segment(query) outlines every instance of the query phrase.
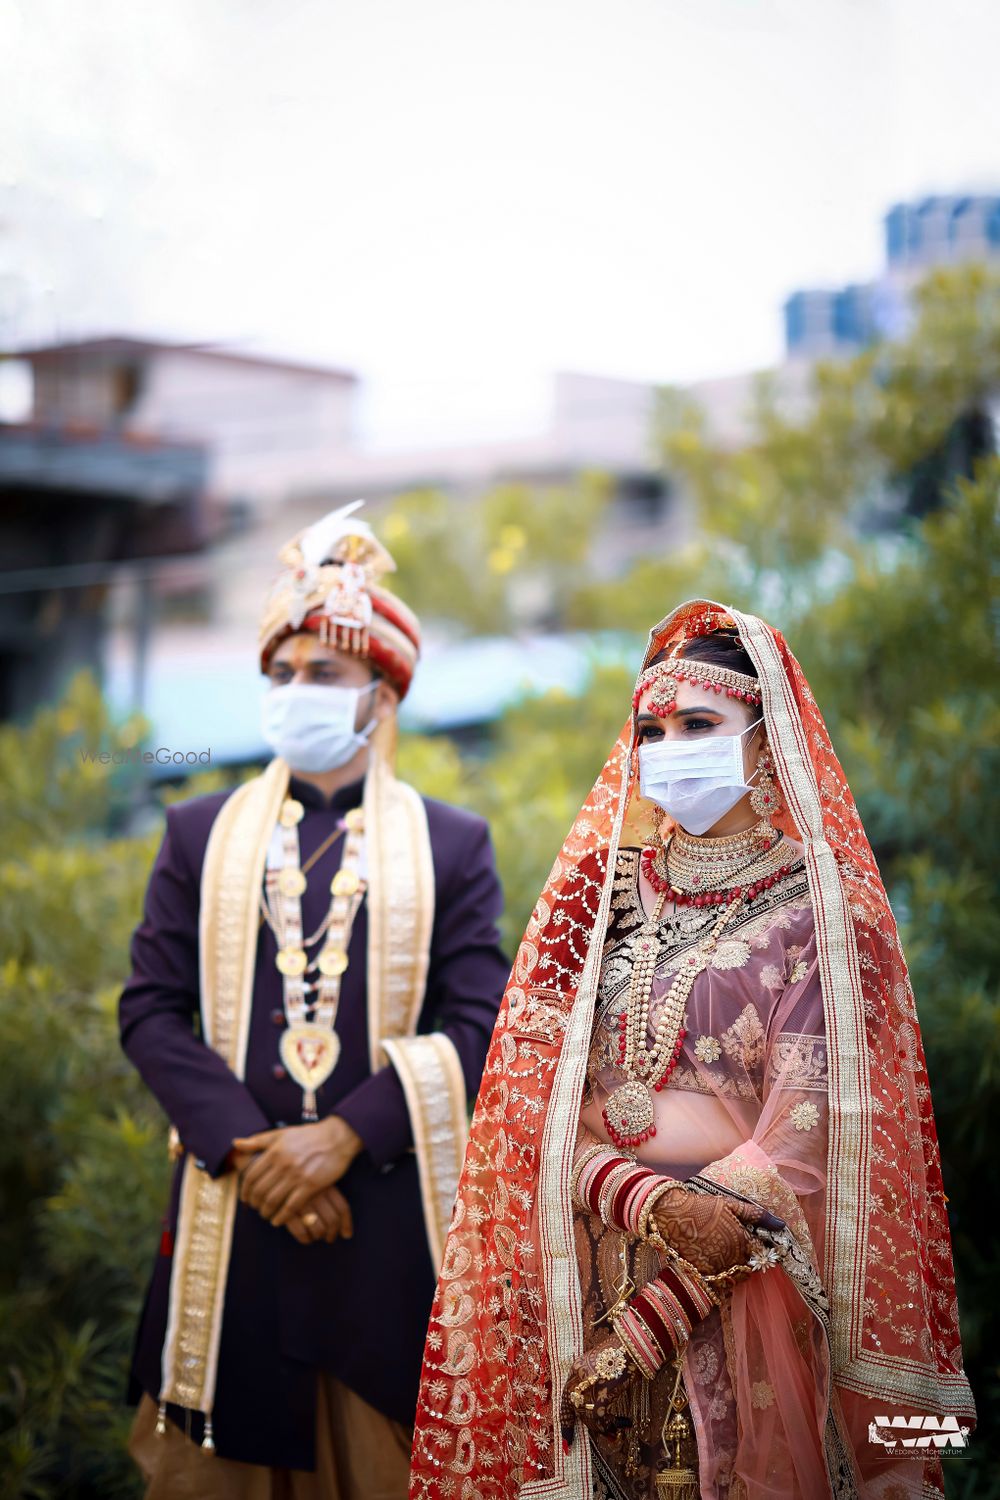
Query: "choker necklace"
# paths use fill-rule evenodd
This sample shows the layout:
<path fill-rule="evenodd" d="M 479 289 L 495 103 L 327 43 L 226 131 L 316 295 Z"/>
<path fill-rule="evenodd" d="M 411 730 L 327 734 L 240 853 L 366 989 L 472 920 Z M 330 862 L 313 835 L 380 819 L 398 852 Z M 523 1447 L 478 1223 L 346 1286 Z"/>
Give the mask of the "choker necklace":
<path fill-rule="evenodd" d="M 735 835 L 719 838 L 698 838 L 676 830 L 660 850 L 651 847 L 644 849 L 641 858 L 642 871 L 657 894 L 679 906 L 725 905 L 739 897 L 752 899 L 791 872 L 794 862 L 788 862 L 784 836 L 763 820 L 753 828 Z"/>

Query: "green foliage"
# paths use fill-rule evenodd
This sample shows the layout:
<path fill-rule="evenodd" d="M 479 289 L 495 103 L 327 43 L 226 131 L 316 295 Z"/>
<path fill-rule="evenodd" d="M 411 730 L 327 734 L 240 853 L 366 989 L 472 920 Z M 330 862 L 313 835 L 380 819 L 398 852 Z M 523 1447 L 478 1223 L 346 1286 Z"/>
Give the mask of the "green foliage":
<path fill-rule="evenodd" d="M 560 622 L 576 587 L 580 568 L 588 559 L 596 529 L 608 505 L 609 487 L 600 476 L 582 475 L 570 487 L 550 489 L 539 495 L 520 485 L 499 486 L 477 504 L 465 497 L 425 490 L 398 497 L 378 521 L 378 531 L 392 551 L 399 570 L 392 584 L 422 619 L 446 619 L 474 633 L 496 634 L 511 630 L 526 614 L 552 624 Z"/>
<path fill-rule="evenodd" d="M 498 726 L 493 755 L 480 767 L 473 787 L 473 804 L 489 820 L 497 848 L 498 866 L 505 894 L 504 941 L 512 956 L 555 857 L 628 714 L 633 677 L 617 668 L 598 668 L 584 697 L 577 699 L 555 689 L 510 709 Z"/>
<path fill-rule="evenodd" d="M 727 450 L 711 440 L 704 417 L 690 399 L 679 392 L 665 392 L 660 413 L 660 440 L 668 468 L 688 483 L 702 532 L 737 549 L 773 597 L 792 597 L 818 585 L 832 548 L 859 559 L 856 523 L 905 503 L 907 484 L 916 469 L 941 453 L 956 426 L 1000 388 L 1000 272 L 974 265 L 932 272 L 916 291 L 913 330 L 900 342 L 874 346 L 850 360 L 816 365 L 805 407 L 769 376 L 758 383 L 752 415 L 753 438 L 743 447 Z M 945 465 L 940 478 L 953 477 Z"/>
<path fill-rule="evenodd" d="M 113 729 L 92 679 L 83 672 L 74 679 L 60 705 L 40 710 L 28 726 L 0 725 L 0 826 L 4 828 L 6 852 L 13 855 L 32 847 L 54 845 L 68 838 L 104 829 L 125 806 L 132 781 L 125 774 L 111 777 L 109 763 L 100 763 L 99 754 L 131 751 L 139 742 L 147 726 L 138 716 Z"/>
<path fill-rule="evenodd" d="M 0 866 L 0 1038 L 0 1116 L 5 1121 L 0 1148 L 0 1416 L 0 1491 L 10 1497 L 135 1495 L 135 1477 L 122 1447 L 128 1418 L 122 1400 L 127 1359 L 166 1188 L 163 1119 L 116 1045 L 114 1008 L 156 838 L 108 839 L 107 830 L 129 804 L 129 769 L 80 758 L 80 749 L 117 751 L 134 744 L 141 725 L 112 726 L 93 681 L 80 675 L 57 710 L 42 710 L 28 727 L 0 729 L 5 857 Z"/>
<path fill-rule="evenodd" d="M 868 557 L 848 584 L 790 631 L 831 728 L 881 865 L 910 966 L 928 1061 L 955 1250 L 965 1358 L 981 1416 L 976 1455 L 954 1478 L 971 1483 L 964 1470 L 975 1471 L 983 1485 L 960 1493 L 986 1494 L 984 1456 L 996 1439 L 1000 1372 L 996 1356 L 1000 1328 L 994 1291 L 998 1267 L 990 1196 L 983 1188 L 993 1174 L 993 1127 L 1000 1104 L 1000 916 L 996 908 L 1000 810 L 1000 710 L 993 687 L 997 654 L 996 522 L 1000 489 L 1000 462 L 982 463 L 975 481 L 961 481 L 950 491 L 947 507 L 918 524 L 888 565 Z"/>

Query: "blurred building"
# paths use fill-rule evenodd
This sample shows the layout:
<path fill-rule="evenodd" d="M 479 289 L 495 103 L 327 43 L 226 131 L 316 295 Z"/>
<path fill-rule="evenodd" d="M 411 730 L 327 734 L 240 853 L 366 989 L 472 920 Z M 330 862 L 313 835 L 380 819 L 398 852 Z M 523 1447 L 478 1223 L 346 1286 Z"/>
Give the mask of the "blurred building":
<path fill-rule="evenodd" d="M 217 496 L 257 498 L 267 494 L 279 499 L 291 489 L 324 481 L 331 454 L 352 445 L 358 376 L 346 371 L 249 356 L 211 348 L 106 336 L 18 351 L 18 357 L 29 365 L 33 376 L 33 418 L 38 423 L 61 428 L 78 426 L 127 434 L 155 434 L 164 441 L 201 443 L 208 454 L 208 486 Z"/>
<path fill-rule="evenodd" d="M 1000 256 L 1000 195 L 937 196 L 894 206 L 885 217 L 887 263 L 891 272 L 902 273 L 923 272 L 935 265 L 971 259 L 983 260 Z"/>
<path fill-rule="evenodd" d="M 1000 258 L 1000 195 L 936 196 L 894 205 L 884 217 L 886 266 L 882 275 L 871 282 L 830 289 L 810 288 L 794 291 L 784 303 L 785 343 L 790 360 L 810 360 L 843 354 L 852 354 L 880 337 L 896 337 L 906 328 L 909 288 L 933 266 Z"/>
<path fill-rule="evenodd" d="M 255 637 L 259 606 L 276 566 L 276 550 L 290 534 L 336 504 L 363 494 L 374 501 L 427 485 L 471 498 L 493 484 L 568 485 L 589 469 L 612 476 L 616 522 L 600 561 L 609 570 L 661 539 L 670 503 L 651 440 L 656 391 L 647 384 L 571 374 L 555 376 L 549 414 L 537 433 L 515 440 L 379 453 L 363 449 L 356 437 L 357 376 L 350 372 L 148 340 L 107 336 L 26 349 L 17 356 L 30 374 L 30 411 L 25 422 L 0 424 L 0 718 L 54 698 L 71 669 L 86 665 L 97 671 L 117 707 L 146 709 L 161 732 L 174 739 L 193 724 L 220 760 L 244 760 L 261 747 L 257 723 Z M 440 685 L 414 698 L 412 721 L 451 728 L 454 664 L 441 661 Z M 547 657 L 539 644 L 535 668 L 517 668 L 544 683 Z M 500 710 L 509 682 L 486 717 Z"/>
<path fill-rule="evenodd" d="M 74 427 L 30 424 L 0 426 L 0 719 L 23 715 L 56 696 L 70 673 L 86 666 L 99 676 L 104 662 L 111 595 L 114 589 L 130 591 L 133 601 L 129 631 L 132 696 L 142 698 L 152 622 L 150 580 L 195 567 L 211 539 L 211 522 L 205 499 L 206 451 L 202 446 L 133 437 L 78 423 Z"/>

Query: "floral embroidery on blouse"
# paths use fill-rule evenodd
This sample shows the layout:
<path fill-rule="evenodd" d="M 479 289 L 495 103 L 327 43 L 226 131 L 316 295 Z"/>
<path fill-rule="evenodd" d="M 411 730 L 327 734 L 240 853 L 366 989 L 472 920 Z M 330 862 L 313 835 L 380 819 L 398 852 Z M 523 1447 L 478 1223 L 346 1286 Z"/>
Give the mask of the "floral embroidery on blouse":
<path fill-rule="evenodd" d="M 753 1072 L 763 1061 L 765 1046 L 765 1031 L 754 1005 L 747 1004 L 737 1018 L 722 1035 L 722 1047 L 728 1056 L 741 1063 L 748 1072 Z"/>
<path fill-rule="evenodd" d="M 733 937 L 720 940 L 709 956 L 707 967 L 716 970 L 727 970 L 744 967 L 748 963 L 751 951 L 747 941 Z M 667 974 L 674 974 L 688 962 L 688 953 L 686 949 L 672 954 L 660 967 L 660 972 Z"/>
<path fill-rule="evenodd" d="M 721 1056 L 721 1045 L 716 1037 L 709 1035 L 700 1035 L 694 1046 L 694 1054 L 697 1059 L 706 1063 L 713 1063 Z"/>
<path fill-rule="evenodd" d="M 762 1410 L 771 1406 L 774 1401 L 774 1391 L 772 1386 L 769 1382 L 762 1380 L 753 1383 L 751 1390 L 751 1399 L 753 1408 Z"/>
<path fill-rule="evenodd" d="M 797 1130 L 806 1131 L 813 1129 L 818 1123 L 820 1117 L 818 1107 L 810 1101 L 800 1101 L 789 1110 L 789 1116 Z"/>
<path fill-rule="evenodd" d="M 768 1062 L 769 1087 L 777 1083 L 782 1088 L 800 1090 L 825 1090 L 827 1085 L 827 1050 L 825 1038 L 806 1033 L 780 1032 L 772 1046 Z"/>

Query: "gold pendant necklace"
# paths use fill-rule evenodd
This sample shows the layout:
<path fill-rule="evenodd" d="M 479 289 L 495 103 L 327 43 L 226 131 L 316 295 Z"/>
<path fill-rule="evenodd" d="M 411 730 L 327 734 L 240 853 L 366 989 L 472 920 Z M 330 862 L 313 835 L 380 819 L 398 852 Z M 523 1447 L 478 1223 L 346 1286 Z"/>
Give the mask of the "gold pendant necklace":
<path fill-rule="evenodd" d="M 331 880 L 331 902 L 326 916 L 315 934 L 306 940 L 302 932 L 301 896 L 307 884 L 301 868 L 298 829 L 304 810 L 300 803 L 288 797 L 283 804 L 279 817 L 282 864 L 266 871 L 267 909 L 278 947 L 275 963 L 282 977 L 284 1011 L 287 1024 L 279 1040 L 279 1055 L 287 1072 L 303 1090 L 303 1120 L 317 1119 L 317 1091 L 335 1070 L 342 1049 L 335 1027 L 342 977 L 349 965 L 348 947 L 355 918 L 367 886 L 361 874 L 364 850 L 364 826 L 362 809 L 351 809 L 345 816 L 346 835 L 341 866 Z M 325 934 L 324 945 L 312 963 L 307 958 L 306 948 Z"/>

